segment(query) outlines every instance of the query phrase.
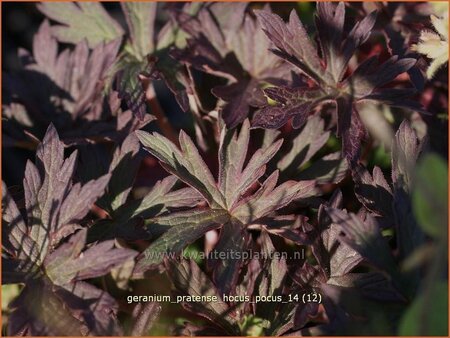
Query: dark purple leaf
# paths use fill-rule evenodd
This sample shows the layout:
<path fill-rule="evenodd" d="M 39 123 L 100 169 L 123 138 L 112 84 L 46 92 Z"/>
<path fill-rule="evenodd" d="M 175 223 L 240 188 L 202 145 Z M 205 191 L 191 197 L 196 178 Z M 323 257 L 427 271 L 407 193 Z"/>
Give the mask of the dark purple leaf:
<path fill-rule="evenodd" d="M 318 303 L 308 303 L 304 304 L 300 304 L 297 308 L 294 319 L 294 326 L 296 329 L 300 329 L 304 327 L 308 322 L 311 319 L 317 316 L 318 315 L 319 305 Z"/>
<path fill-rule="evenodd" d="M 334 4 L 325 2 L 317 4 L 316 26 L 323 60 L 320 59 L 315 47 L 306 32 L 295 11 L 291 12 L 289 22 L 285 24 L 279 16 L 263 11 L 255 11 L 265 32 L 278 49 L 272 50 L 275 54 L 298 67 L 305 74 L 315 82 L 315 87 L 304 83 L 302 87 L 290 89 L 285 87 L 271 88 L 265 90 L 267 96 L 277 102 L 260 108 L 254 115 L 253 126 L 267 128 L 278 128 L 288 122 L 292 116 L 292 127 L 297 128 L 303 125 L 309 112 L 325 101 L 337 101 L 337 135 L 342 138 L 342 148 L 344 156 L 352 167 L 359 161 L 361 142 L 366 136 L 365 129 L 353 104 L 375 94 L 371 99 L 383 101 L 392 106 L 401 106 L 411 109 L 420 108 L 420 105 L 407 101 L 395 100 L 390 97 L 383 98 L 383 95 L 376 95 L 374 90 L 392 81 L 399 75 L 411 69 L 415 63 L 416 59 L 393 56 L 381 65 L 378 65 L 377 56 L 369 57 L 348 77 L 344 79 L 350 60 L 358 47 L 368 39 L 375 24 L 377 12 L 372 12 L 354 25 L 345 38 L 345 3 Z"/>
<path fill-rule="evenodd" d="M 343 235 L 339 235 L 338 240 L 349 246 L 359 253 L 363 258 L 368 260 L 376 266 L 390 273 L 396 270 L 396 264 L 386 241 L 381 234 L 381 232 L 374 218 L 368 215 L 365 221 L 364 221 L 354 214 L 345 212 L 334 208 L 326 207 L 325 210 L 330 216 L 334 224 L 336 224 Z"/>
<path fill-rule="evenodd" d="M 108 273 L 112 268 L 122 264 L 126 261 L 134 258 L 137 254 L 134 250 L 114 248 L 114 241 L 105 241 L 93 246 L 82 252 L 81 251 L 85 245 L 86 235 L 86 231 L 83 230 L 72 236 L 68 243 L 63 244 L 46 258 L 45 262 L 46 272 L 52 282 L 58 285 L 64 285 L 74 281 L 79 281 L 104 275 Z"/>
<path fill-rule="evenodd" d="M 104 242 L 91 246 L 85 251 L 86 230 L 81 230 L 64 243 L 59 243 L 82 226 L 76 223 L 85 223 L 87 214 L 97 199 L 102 195 L 109 180 L 109 174 L 83 184 L 72 182 L 75 167 L 76 151 L 68 159 L 64 159 L 64 147 L 53 125 L 50 126 L 36 153 L 36 165 L 28 161 L 25 173 L 24 184 L 25 206 L 27 213 L 26 221 L 22 218 L 21 213 L 4 186 L 2 201 L 4 226 L 9 227 L 3 240 L 7 253 L 3 260 L 2 273 L 6 282 L 15 282 L 26 283 L 18 298 L 10 306 L 13 311 L 8 324 L 8 329 L 11 334 L 46 335 L 97 335 L 120 334 L 121 330 L 114 318 L 116 303 L 110 296 L 88 284 L 81 282 L 74 282 L 107 274 L 115 266 L 122 264 L 136 255 L 134 251 L 127 249 L 113 249 L 114 241 Z"/>
<path fill-rule="evenodd" d="M 264 31 L 277 48 L 276 54 L 298 67 L 308 76 L 318 84 L 320 84 L 329 79 L 329 75 L 321 64 L 316 48 L 307 33 L 294 10 L 290 13 L 289 23 L 285 24 L 279 16 L 263 10 L 254 11 L 259 20 Z"/>
<path fill-rule="evenodd" d="M 225 258 L 207 260 L 208 267 L 213 271 L 213 279 L 218 289 L 224 295 L 235 294 L 235 290 L 241 268 L 245 263 L 243 259 L 238 259 L 239 256 L 231 257 L 232 253 L 237 253 L 241 255 L 247 250 L 247 243 L 249 239 L 249 235 L 243 225 L 237 222 L 228 222 L 222 226 L 219 240 L 211 253 L 215 257 L 221 257 L 224 255 Z"/>
<path fill-rule="evenodd" d="M 389 59 L 380 65 L 378 65 L 377 56 L 373 56 L 373 57 L 366 59 L 345 82 L 345 86 L 349 88 L 354 97 L 361 99 L 371 94 L 375 88 L 378 88 L 392 81 L 399 75 L 407 71 L 414 66 L 417 61 L 412 58 L 407 58 L 399 59 L 398 56 L 393 56 Z"/>
<path fill-rule="evenodd" d="M 298 245 L 310 245 L 312 241 L 309 235 L 305 230 L 307 221 L 305 217 L 300 216 L 296 215 L 288 215 L 284 216 L 279 216 L 271 218 L 263 219 L 259 222 L 264 225 L 267 232 L 274 235 L 279 236 L 283 238 L 293 242 Z"/>
<path fill-rule="evenodd" d="M 214 87 L 212 91 L 215 96 L 221 99 L 219 105 L 224 120 L 229 128 L 233 128 L 240 123 L 248 116 L 250 109 L 258 99 L 261 86 L 266 83 L 286 82 L 290 70 L 283 61 L 272 54 L 266 54 L 271 44 L 260 28 L 259 22 L 245 12 L 247 4 L 243 3 L 237 5 L 213 3 L 201 7 L 197 14 L 191 15 L 184 12 L 175 12 L 174 15 L 180 25 L 191 37 L 187 42 L 187 46 L 184 50 L 175 52 L 174 57 L 191 66 L 208 73 L 228 79 L 226 86 Z M 239 99 L 235 99 L 238 92 Z"/>
<path fill-rule="evenodd" d="M 360 119 L 358 114 L 353 106 L 353 101 L 351 97 L 339 97 L 336 101 L 337 105 L 338 123 L 338 136 L 342 137 L 342 153 L 352 167 L 358 162 L 359 158 L 362 140 L 366 138 L 366 131 Z"/>
<path fill-rule="evenodd" d="M 363 166 L 360 165 L 355 167 L 352 173 L 355 184 L 355 193 L 360 202 L 370 211 L 379 216 L 385 217 L 391 221 L 393 218 L 393 197 L 391 188 L 387 182 L 380 168 L 376 166 L 374 167 L 372 176 Z"/>
<path fill-rule="evenodd" d="M 16 204 L 11 196 L 8 192 L 8 190 L 4 182 L 2 182 L 2 234 L 3 242 L 2 240 L 3 247 L 9 254 L 14 256 L 20 260 L 30 260 L 30 263 L 34 264 L 39 262 L 41 258 L 39 252 L 39 248 L 35 241 L 28 235 L 28 228 Z M 16 269 L 19 271 L 22 269 Z"/>
<path fill-rule="evenodd" d="M 234 128 L 248 116 L 251 103 L 253 97 L 253 93 L 257 88 L 257 83 L 253 80 L 237 82 L 224 86 L 217 86 L 212 89 L 213 94 L 227 103 L 221 110 L 223 119 L 230 128 Z"/>
<path fill-rule="evenodd" d="M 181 151 L 170 141 L 161 135 L 156 133 L 151 134 L 141 131 L 136 132 L 139 139 L 149 152 L 160 160 L 164 168 L 171 173 L 179 177 L 181 180 L 190 185 L 201 193 L 212 207 L 223 207 L 225 203 L 222 195 L 217 188 L 215 180 L 210 171 L 201 157 L 198 150 L 189 136 L 182 130 L 179 139 L 181 147 Z"/>
<path fill-rule="evenodd" d="M 305 262 L 302 266 L 298 267 L 292 272 L 289 273 L 294 282 L 300 286 L 304 290 L 308 290 L 318 287 L 323 283 L 327 281 L 328 277 L 323 270 L 318 266 L 314 266 L 307 262 Z"/>
<path fill-rule="evenodd" d="M 303 165 L 311 159 L 326 143 L 329 137 L 330 133 L 324 130 L 324 122 L 319 116 L 311 116 L 308 120 L 299 134 L 293 139 L 291 148 L 278 163 L 277 167 L 283 173 L 281 174 L 295 175 Z"/>
<path fill-rule="evenodd" d="M 410 195 L 412 191 L 413 177 L 417 160 L 422 150 L 424 142 L 419 140 L 415 132 L 407 121 L 403 121 L 397 132 L 393 143 L 392 156 L 392 171 L 394 212 L 396 220 L 397 240 L 400 257 L 405 258 L 424 241 L 424 234 L 417 223 L 413 214 Z"/>
<path fill-rule="evenodd" d="M 337 152 L 326 155 L 312 164 L 312 165 L 307 168 L 299 173 L 300 174 L 296 177 L 300 180 L 316 180 L 317 184 L 337 183 L 341 182 L 347 175 L 348 167 L 347 159 L 343 158 L 340 152 Z"/>
<path fill-rule="evenodd" d="M 32 335 L 36 336 L 53 335 L 86 335 L 89 331 L 85 323 L 83 323 L 81 316 L 71 312 L 65 305 L 65 300 L 59 297 L 55 292 L 55 288 L 47 281 L 38 280 L 25 287 L 17 299 L 10 305 L 13 310 L 9 319 L 8 331 L 8 335 Z"/>
<path fill-rule="evenodd" d="M 319 89 L 296 88 L 282 87 L 271 87 L 263 90 L 267 97 L 279 103 L 273 106 L 269 104 L 256 112 L 252 123 L 253 127 L 276 129 L 287 123 L 288 119 L 294 116 L 293 127 L 297 129 L 301 127 L 305 123 L 309 113 L 322 101 L 328 99 L 325 93 Z"/>
<path fill-rule="evenodd" d="M 133 336 L 143 336 L 149 333 L 150 330 L 153 325 L 158 317 L 161 311 L 161 306 L 157 303 L 153 302 L 149 302 L 144 305 L 141 303 L 137 304 L 133 310 L 133 314 L 134 324 L 132 329 L 130 333 Z"/>
<path fill-rule="evenodd" d="M 316 231 L 316 240 L 312 248 L 314 255 L 327 275 L 328 277 L 333 276 L 342 276 L 348 273 L 362 261 L 362 257 L 353 249 L 351 247 L 340 241 L 341 229 L 335 224 L 333 224 L 331 219 L 326 212 L 327 205 L 334 208 L 338 208 L 342 207 L 342 194 L 339 190 L 334 193 L 329 203 L 320 205 L 318 213 L 318 228 Z"/>
<path fill-rule="evenodd" d="M 175 213 L 151 219 L 148 225 L 148 230 L 152 236 L 159 236 L 139 257 L 133 273 L 134 277 L 142 277 L 143 273 L 148 270 L 153 269 L 162 263 L 165 258 L 169 258 L 180 253 L 184 248 L 202 236 L 208 231 L 219 228 L 229 220 L 229 216 L 224 210 L 218 209 L 208 209 L 204 211 L 192 211 Z"/>
<path fill-rule="evenodd" d="M 352 273 L 337 277 L 331 277 L 326 284 L 349 288 L 355 288 L 361 290 L 362 297 L 385 302 L 399 302 L 406 301 L 401 294 L 396 290 L 388 279 L 380 273 L 374 272 L 367 273 Z"/>
<path fill-rule="evenodd" d="M 25 201 L 28 217 L 28 225 L 30 229 L 30 236 L 40 248 L 42 257 L 46 255 L 49 244 L 56 245 L 52 236 L 61 237 L 56 235 L 61 227 L 81 220 L 89 211 L 95 201 L 102 195 L 109 180 L 109 175 L 103 176 L 96 180 L 92 180 L 82 186 L 79 182 L 72 186 L 72 178 L 75 166 L 76 151 L 68 159 L 64 160 L 64 148 L 53 125 L 50 125 L 42 143 L 38 147 L 36 155 L 36 166 L 28 162 L 24 181 Z"/>
<path fill-rule="evenodd" d="M 167 271 L 178 294 L 190 296 L 216 296 L 218 300 L 209 302 L 184 302 L 182 305 L 190 311 L 209 320 L 213 325 L 223 329 L 229 334 L 237 334 L 239 330 L 235 321 L 232 316 L 232 309 L 226 303 L 222 301 L 222 296 L 211 281 L 200 269 L 194 261 L 182 259 L 180 261 L 172 260 L 167 260 L 166 265 Z"/>
<path fill-rule="evenodd" d="M 111 213 L 112 213 L 125 203 L 130 192 L 140 163 L 140 157 L 138 156 L 139 148 L 139 141 L 134 134 L 130 134 L 124 141 L 121 146 L 116 148 L 108 170 L 111 175 L 111 178 L 107 187 L 106 192 L 97 204 L 104 209 Z"/>
<path fill-rule="evenodd" d="M 123 335 L 123 331 L 119 323 L 117 316 L 119 307 L 115 299 L 106 292 L 97 288 L 86 282 L 76 282 L 65 286 L 66 290 L 74 294 L 77 298 L 74 303 L 74 308 L 82 308 L 84 311 L 84 317 L 89 326 L 92 335 Z"/>
<path fill-rule="evenodd" d="M 355 24 L 345 40 L 344 41 L 342 47 L 342 55 L 343 59 L 342 63 L 345 65 L 349 62 L 356 49 L 357 48 L 368 39 L 375 24 L 378 12 L 374 11 L 357 23 Z M 341 80 L 344 73 L 345 69 L 341 69 L 341 72 L 339 78 Z"/>
<path fill-rule="evenodd" d="M 402 34 L 401 30 L 396 23 L 392 23 L 385 26 L 384 29 L 384 33 L 387 41 L 387 45 L 392 55 L 398 55 L 403 58 L 404 57 L 414 57 L 409 51 L 409 47 L 406 41 L 406 37 Z M 417 90 L 423 90 L 425 85 L 425 78 L 423 74 L 418 67 L 414 67 L 410 69 L 409 68 L 408 73 L 412 82 Z"/>

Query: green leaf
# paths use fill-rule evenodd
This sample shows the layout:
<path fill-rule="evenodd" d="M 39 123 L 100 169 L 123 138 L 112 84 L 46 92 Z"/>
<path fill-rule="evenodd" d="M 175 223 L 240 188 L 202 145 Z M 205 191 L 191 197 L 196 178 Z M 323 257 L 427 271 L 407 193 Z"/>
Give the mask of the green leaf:
<path fill-rule="evenodd" d="M 446 282 L 438 281 L 432 285 L 431 289 L 423 290 L 414 301 L 403 317 L 400 324 L 399 334 L 403 336 L 448 336 L 448 285 Z"/>
<path fill-rule="evenodd" d="M 62 24 L 62 25 L 52 27 L 54 34 L 59 41 L 74 44 L 86 39 L 90 48 L 102 42 L 110 41 L 120 37 L 124 34 L 123 30 L 119 24 L 111 18 L 104 8 L 99 2 L 82 2 L 74 3 L 70 2 L 46 3 L 44 2 L 38 5 L 38 9 L 48 17 Z"/>
<path fill-rule="evenodd" d="M 243 319 L 239 324 L 240 329 L 244 336 L 263 336 L 264 334 L 264 329 L 270 327 L 270 321 L 257 317 L 253 315 L 246 315 Z"/>
<path fill-rule="evenodd" d="M 154 26 L 157 7 L 157 2 L 122 2 L 121 4 L 130 32 L 131 37 L 132 53 L 138 60 L 142 61 L 144 57 L 154 50 Z"/>
<path fill-rule="evenodd" d="M 2 285 L 1 288 L 2 300 L 1 298 L 2 309 L 2 313 L 3 313 L 8 310 L 8 305 L 18 296 L 20 292 L 20 288 L 19 284 L 12 284 L 8 285 Z"/>
<path fill-rule="evenodd" d="M 419 224 L 426 234 L 437 239 L 442 238 L 447 238 L 448 212 L 448 168 L 444 160 L 435 154 L 426 154 L 420 161 L 416 170 L 413 192 L 413 210 Z"/>

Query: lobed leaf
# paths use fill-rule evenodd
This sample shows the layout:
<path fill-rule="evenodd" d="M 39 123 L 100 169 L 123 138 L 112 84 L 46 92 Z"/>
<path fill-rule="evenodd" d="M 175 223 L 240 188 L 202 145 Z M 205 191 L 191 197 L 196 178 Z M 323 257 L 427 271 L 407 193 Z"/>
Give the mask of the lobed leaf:
<path fill-rule="evenodd" d="M 301 132 L 292 140 L 292 147 L 277 164 L 278 169 L 283 173 L 295 174 L 304 164 L 310 160 L 312 156 L 316 154 L 325 144 L 329 137 L 330 133 L 324 130 L 324 122 L 319 116 L 313 116 L 308 119 Z"/>
<path fill-rule="evenodd" d="M 340 80 L 341 75 L 346 64 L 345 60 L 341 57 L 340 52 L 344 30 L 345 14 L 345 4 L 340 1 L 336 7 L 334 3 L 324 2 L 317 3 L 317 13 L 315 22 L 317 29 L 323 58 L 326 60 L 327 70 L 333 77 L 336 82 Z"/>
<path fill-rule="evenodd" d="M 146 218 L 166 212 L 172 208 L 189 207 L 193 207 L 203 200 L 202 196 L 195 190 L 191 188 L 183 188 L 176 190 L 172 190 L 177 181 L 176 176 L 169 176 L 160 181 L 157 181 L 150 191 L 144 196 L 142 200 L 138 202 L 137 208 L 133 210 L 131 217 L 139 216 Z"/>
<path fill-rule="evenodd" d="M 371 175 L 362 165 L 355 167 L 352 173 L 355 184 L 355 193 L 358 199 L 365 207 L 376 215 L 384 217 L 391 220 L 394 218 L 393 209 L 393 197 L 391 188 L 384 177 L 383 173 L 379 167 L 375 166 Z"/>
<path fill-rule="evenodd" d="M 411 127 L 407 121 L 403 121 L 396 133 L 392 151 L 392 179 L 396 188 L 405 190 L 406 192 L 410 192 L 413 178 L 413 171 L 420 152 L 422 145 L 417 137 L 415 132 Z"/>
<path fill-rule="evenodd" d="M 376 89 L 394 80 L 399 75 L 406 72 L 414 66 L 417 61 L 412 58 L 405 58 L 399 59 L 398 56 L 393 56 L 389 59 L 380 65 L 378 65 L 377 56 L 374 56 L 367 59 L 362 63 L 358 67 L 349 78 L 344 83 L 344 84 L 349 92 L 353 93 L 353 96 L 359 99 L 368 96 Z"/>
<path fill-rule="evenodd" d="M 287 82 L 289 75 L 289 68 L 284 61 L 272 54 L 266 54 L 271 44 L 261 29 L 259 22 L 246 12 L 247 3 L 231 4 L 212 3 L 201 6 L 196 14 L 187 14 L 186 7 L 182 13 L 173 13 L 182 29 L 190 35 L 185 49 L 175 52 L 175 58 L 199 70 L 227 79 L 229 81 L 224 85 L 212 87 L 212 93 L 220 99 L 217 106 L 228 128 L 232 129 L 242 122 L 251 113 L 252 107 L 258 106 L 261 95 L 261 88 L 268 83 Z M 192 9 L 191 5 L 188 9 Z"/>
<path fill-rule="evenodd" d="M 392 148 L 392 174 L 394 201 L 395 216 L 397 228 L 397 242 L 399 249 L 399 256 L 403 259 L 405 258 L 424 241 L 424 234 L 417 222 L 414 216 L 410 194 L 411 196 L 414 173 L 416 162 L 420 154 L 423 143 L 419 141 L 414 131 L 407 121 L 403 121 L 396 133 Z"/>
<path fill-rule="evenodd" d="M 235 334 L 239 333 L 236 323 L 231 314 L 231 309 L 226 303 L 222 301 L 222 296 L 209 279 L 200 269 L 193 260 L 189 260 L 181 259 L 180 261 L 172 260 L 167 260 L 166 265 L 168 273 L 176 289 L 181 295 L 194 296 L 216 296 L 218 301 L 202 303 L 198 302 L 184 302 L 183 306 L 189 310 L 209 320 L 215 326 L 219 326 L 230 334 Z"/>
<path fill-rule="evenodd" d="M 247 250 L 249 239 L 249 234 L 242 223 L 231 220 L 223 225 L 218 242 L 211 253 L 211 255 L 218 255 L 219 259 L 209 259 L 207 262 L 209 268 L 213 273 L 213 280 L 219 291 L 224 295 L 234 294 L 237 282 L 242 268 L 245 263 L 242 256 L 237 256 Z M 236 253 L 236 257 L 232 255 Z"/>
<path fill-rule="evenodd" d="M 139 150 L 139 142 L 137 138 L 134 134 L 130 134 L 124 141 L 121 146 L 116 148 L 108 170 L 111 176 L 105 193 L 99 201 L 98 205 L 107 211 L 112 213 L 125 203 L 130 192 L 141 161 L 140 157 L 138 156 Z"/>
<path fill-rule="evenodd" d="M 130 38 L 133 50 L 133 54 L 140 60 L 143 60 L 145 56 L 152 52 L 155 48 L 154 44 L 154 26 L 157 7 L 157 3 L 121 3 L 122 10 L 124 13 L 127 24 L 130 30 Z"/>
<path fill-rule="evenodd" d="M 136 135 L 147 150 L 158 159 L 166 170 L 180 178 L 181 180 L 190 185 L 201 193 L 209 203 L 212 208 L 217 207 L 224 207 L 225 203 L 224 198 L 218 189 L 215 181 L 212 175 L 189 136 L 183 131 L 180 132 L 180 139 L 181 151 L 170 141 L 163 136 L 155 133 L 151 134 L 141 131 L 137 131 Z"/>
<path fill-rule="evenodd" d="M 315 181 L 302 181 L 298 182 L 292 181 L 287 181 L 276 188 L 276 183 L 278 179 L 278 171 L 274 171 L 264 182 L 257 192 L 247 198 L 242 200 L 231 210 L 231 214 L 245 224 L 255 221 L 291 203 L 293 200 L 306 198 L 316 194 L 316 188 Z"/>
<path fill-rule="evenodd" d="M 82 230 L 72 236 L 68 243 L 63 244 L 46 258 L 45 263 L 45 267 L 47 275 L 54 284 L 62 286 L 72 282 L 101 276 L 107 274 L 112 268 L 124 263 L 126 261 L 135 257 L 137 254 L 134 250 L 114 248 L 114 241 L 108 241 L 102 242 L 89 248 L 83 252 L 81 252 L 85 245 L 87 230 Z"/>
<path fill-rule="evenodd" d="M 2 243 L 4 250 L 15 258 L 7 261 L 5 256 L 2 258 L 4 266 L 2 270 L 2 274 L 7 284 L 9 279 L 16 279 L 15 275 L 22 277 L 33 270 L 35 265 L 41 265 L 43 258 L 39 251 L 39 247 L 33 239 L 28 235 L 28 228 L 16 204 L 10 194 L 4 182 L 2 180 L 2 233 L 3 239 Z M 10 274 L 9 278 L 7 275 Z"/>
<path fill-rule="evenodd" d="M 61 42 L 72 43 L 79 43 L 85 38 L 91 48 L 102 42 L 110 41 L 122 36 L 124 32 L 118 23 L 108 15 L 101 3 L 79 2 L 77 3 L 42 3 L 37 6 L 40 11 L 50 18 L 62 24 L 62 25 L 53 27 L 53 31 L 55 35 Z"/>
<path fill-rule="evenodd" d="M 247 119 L 243 124 L 238 138 L 236 131 L 230 131 L 222 130 L 222 134 L 219 152 L 219 187 L 224 194 L 225 200 L 229 209 L 232 209 L 236 204 L 241 196 L 245 195 L 249 188 L 265 173 L 266 165 L 275 155 L 281 147 L 283 140 L 279 140 L 263 148 L 257 150 L 252 156 L 244 168 L 249 142 L 249 123 Z"/>
<path fill-rule="evenodd" d="M 326 82 L 330 77 L 321 64 L 316 48 L 312 42 L 294 10 L 290 13 L 289 21 L 286 25 L 279 16 L 263 10 L 254 11 L 261 24 L 263 30 L 278 49 L 272 51 L 287 61 L 298 67 L 308 76 L 318 84 Z"/>
<path fill-rule="evenodd" d="M 154 302 L 149 302 L 144 305 L 141 303 L 137 304 L 133 310 L 133 316 L 135 322 L 131 331 L 131 336 L 143 336 L 150 331 L 156 320 L 161 312 L 162 308 L 158 303 Z"/>
<path fill-rule="evenodd" d="M 334 208 L 326 207 L 325 210 L 330 216 L 334 224 L 338 225 L 340 229 L 346 236 L 339 236 L 339 240 L 352 248 L 356 251 L 363 257 L 378 267 L 396 276 L 395 267 L 396 265 L 389 248 L 378 227 L 374 219 L 368 215 L 365 221 L 362 220 L 354 214 L 345 212 Z"/>
<path fill-rule="evenodd" d="M 278 297 L 283 295 L 287 283 L 287 275 L 288 269 L 286 259 L 282 256 L 276 255 L 276 250 L 267 232 L 262 230 L 261 237 L 261 251 L 267 258 L 262 261 L 262 270 L 257 280 L 259 283 L 258 295 L 263 296 L 267 296 Z M 268 325 L 263 332 L 269 335 L 281 334 L 289 330 L 293 325 L 292 321 L 295 305 L 293 304 L 285 304 L 277 302 L 264 302 L 256 307 L 256 315 L 268 321 Z"/>
<path fill-rule="evenodd" d="M 342 193 L 338 189 L 326 204 L 322 204 L 319 208 L 318 213 L 318 227 L 315 241 L 312 247 L 313 254 L 328 277 L 339 276 L 344 276 L 357 266 L 362 261 L 363 257 L 350 246 L 340 241 L 341 229 L 331 219 L 326 211 L 327 206 L 334 208 L 342 208 Z"/>
<path fill-rule="evenodd" d="M 135 277 L 141 276 L 144 272 L 157 266 L 162 263 L 165 258 L 170 258 L 179 253 L 188 245 L 192 243 L 206 233 L 207 231 L 219 228 L 229 220 L 229 214 L 224 210 L 218 209 L 202 210 L 181 212 L 170 215 L 153 218 L 148 223 L 148 231 L 153 235 L 160 235 L 145 251 L 140 254 L 134 272 Z"/>
<path fill-rule="evenodd" d="M 339 151 L 337 152 L 326 155 L 313 163 L 307 168 L 300 173 L 297 178 L 300 180 L 316 180 L 316 184 L 324 184 L 331 183 L 336 184 L 341 182 L 347 175 L 349 167 L 347 160 L 343 158 Z"/>
<path fill-rule="evenodd" d="M 29 161 L 26 168 L 24 181 L 25 203 L 27 211 L 27 220 L 31 238 L 36 242 L 43 258 L 47 253 L 48 246 L 56 244 L 55 239 L 61 239 L 58 233 L 65 226 L 76 222 L 85 217 L 94 202 L 103 194 L 110 177 L 109 175 L 104 175 L 96 180 L 92 180 L 82 186 L 78 183 L 72 186 L 72 177 L 75 169 L 76 151 L 68 159 L 64 160 L 64 149 L 54 126 L 50 125 L 42 143 L 38 147 L 36 154 L 36 166 Z"/>
<path fill-rule="evenodd" d="M 351 247 L 339 241 L 340 233 L 341 229 L 334 224 L 331 224 L 329 228 L 321 234 L 324 247 L 330 257 L 329 262 L 329 273 L 330 277 L 339 276 L 344 276 L 359 264 L 363 259 L 360 254 Z"/>

